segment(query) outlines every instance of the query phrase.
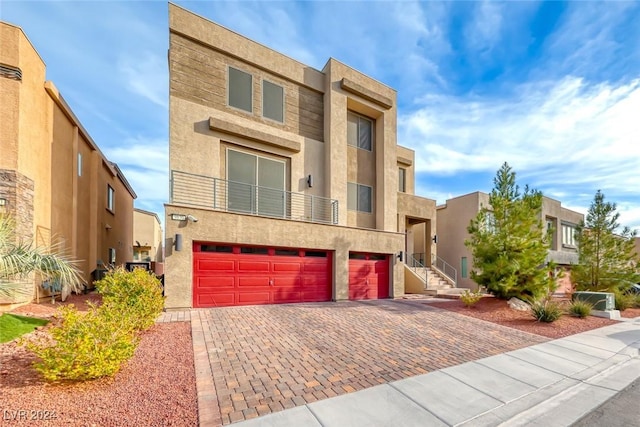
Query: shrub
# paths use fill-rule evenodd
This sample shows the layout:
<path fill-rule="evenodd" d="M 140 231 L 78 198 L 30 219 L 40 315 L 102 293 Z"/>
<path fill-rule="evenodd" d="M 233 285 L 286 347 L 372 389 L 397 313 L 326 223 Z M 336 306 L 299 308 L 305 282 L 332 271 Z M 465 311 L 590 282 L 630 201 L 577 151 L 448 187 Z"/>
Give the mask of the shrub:
<path fill-rule="evenodd" d="M 37 355 L 42 361 L 35 363 L 35 367 L 48 381 L 69 380 L 85 380 L 114 375 L 120 368 L 123 362 L 132 357 L 137 343 L 137 339 L 128 326 L 123 325 L 104 315 L 100 308 L 92 307 L 88 313 L 84 314 L 78 312 L 73 306 L 61 308 L 62 323 L 51 328 L 50 332 L 54 342 L 27 342 L 27 347 Z"/>
<path fill-rule="evenodd" d="M 131 272 L 118 268 L 110 272 L 101 280 L 96 283 L 96 288 L 102 295 L 102 304 L 101 309 L 110 311 L 109 316 L 114 316 L 116 321 L 128 324 L 133 330 L 143 330 L 153 325 L 163 309 L 164 302 L 160 280 L 153 275 L 142 269 L 135 269 Z"/>
<path fill-rule="evenodd" d="M 480 300 L 483 296 L 483 294 L 479 289 L 475 292 L 471 292 L 467 290 L 462 294 L 460 296 L 460 300 L 463 302 L 465 306 L 470 307 L 471 307 L 480 301 Z"/>
<path fill-rule="evenodd" d="M 615 297 L 615 305 L 617 310 L 623 311 L 634 306 L 635 300 L 635 296 L 631 294 L 626 294 L 622 292 L 617 291 L 614 293 Z"/>
<path fill-rule="evenodd" d="M 552 301 L 548 299 L 543 299 L 545 300 L 535 302 L 531 304 L 531 310 L 533 317 L 542 322 L 550 323 L 555 321 L 561 317 L 563 313 L 562 307 L 556 302 Z"/>
<path fill-rule="evenodd" d="M 569 306 L 568 311 L 571 316 L 582 318 L 586 318 L 590 315 L 593 308 L 593 305 L 585 301 L 573 300 Z"/>
<path fill-rule="evenodd" d="M 634 296 L 634 308 L 640 308 L 640 294 L 638 294 Z"/>
<path fill-rule="evenodd" d="M 74 307 L 65 307 L 61 309 L 62 323 L 50 329 L 52 340 L 44 340 L 27 343 L 27 347 L 42 360 L 34 365 L 48 381 L 67 380 L 85 380 L 114 375 L 125 361 L 132 357 L 138 342 L 137 333 L 151 326 L 164 307 L 160 281 L 154 276 L 141 269 L 136 269 L 132 273 L 120 268 L 108 273 L 96 286 L 103 297 L 102 304 L 98 307 L 92 305 L 86 314 L 79 313 Z"/>

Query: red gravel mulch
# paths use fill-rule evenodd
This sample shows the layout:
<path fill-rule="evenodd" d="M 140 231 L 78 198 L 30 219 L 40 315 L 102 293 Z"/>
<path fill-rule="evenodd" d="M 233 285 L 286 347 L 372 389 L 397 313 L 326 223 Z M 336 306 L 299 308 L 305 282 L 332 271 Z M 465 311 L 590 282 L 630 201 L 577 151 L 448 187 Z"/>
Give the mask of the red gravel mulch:
<path fill-rule="evenodd" d="M 427 305 L 451 311 L 527 332 L 555 339 L 617 323 L 613 320 L 591 316 L 583 319 L 564 315 L 553 323 L 538 322 L 529 312 L 518 311 L 510 308 L 505 300 L 502 300 L 488 296 L 482 298 L 474 307 L 468 308 L 459 300 L 455 300 L 443 302 L 431 302 Z"/>
<path fill-rule="evenodd" d="M 4 421 L 17 425 L 114 426 L 196 426 L 198 422 L 197 398 L 193 352 L 190 323 L 186 322 L 156 324 L 143 333 L 135 354 L 114 377 L 84 382 L 60 384 L 51 384 L 44 381 L 32 366 L 35 356 L 14 342 L 0 344 L 0 408 L 2 408 Z M 21 307 L 13 313 L 38 315 L 43 318 L 52 315 L 60 304 L 53 305 L 48 301 Z M 71 301 L 80 309 L 87 300 L 100 301 L 97 294 L 70 296 Z M 43 330 L 34 334 L 43 334 Z"/>
<path fill-rule="evenodd" d="M 640 317 L 640 308 L 630 308 L 620 312 L 621 313 L 621 317 L 629 318 L 633 318 Z"/>

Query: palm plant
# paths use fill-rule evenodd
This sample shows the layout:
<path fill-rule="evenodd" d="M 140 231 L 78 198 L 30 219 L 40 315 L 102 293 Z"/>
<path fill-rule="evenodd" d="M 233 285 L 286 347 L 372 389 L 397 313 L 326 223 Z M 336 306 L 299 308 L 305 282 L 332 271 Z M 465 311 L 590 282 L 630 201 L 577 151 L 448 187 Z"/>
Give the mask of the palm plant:
<path fill-rule="evenodd" d="M 33 295 L 32 274 L 38 274 L 44 282 L 55 283 L 59 285 L 63 301 L 72 292 L 79 292 L 83 290 L 83 282 L 80 271 L 75 261 L 64 254 L 63 248 L 60 244 L 47 247 L 36 247 L 32 241 L 26 242 L 17 238 L 15 231 L 15 223 L 8 215 L 0 214 L 0 299 L 19 302 L 30 299 Z"/>

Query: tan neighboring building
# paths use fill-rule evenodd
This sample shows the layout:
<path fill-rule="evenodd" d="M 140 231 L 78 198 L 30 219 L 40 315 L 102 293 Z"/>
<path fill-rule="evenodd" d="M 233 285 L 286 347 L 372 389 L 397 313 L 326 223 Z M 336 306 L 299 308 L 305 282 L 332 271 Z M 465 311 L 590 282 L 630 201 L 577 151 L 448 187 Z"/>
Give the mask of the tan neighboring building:
<path fill-rule="evenodd" d="M 164 260 L 163 243 L 163 234 L 160 219 L 156 213 L 135 208 L 133 212 L 133 262 L 150 262 L 153 271 L 158 275 L 163 274 L 163 264 Z"/>
<path fill-rule="evenodd" d="M 38 246 L 60 242 L 71 257 L 80 260 L 80 267 L 87 284 L 91 284 L 91 275 L 99 264 L 121 264 L 132 259 L 133 200 L 136 196 L 118 166 L 106 159 L 51 81 L 45 81 L 46 66 L 20 27 L 0 21 L 0 160 L 0 210 L 16 218 L 18 236 L 25 239 L 33 239 Z"/>
<path fill-rule="evenodd" d="M 405 252 L 433 252 L 434 246 L 415 248 L 415 242 L 404 233 L 424 222 L 422 243 L 431 241 L 431 230 L 435 230 L 435 201 L 414 196 L 414 151 L 396 145 L 396 91 L 331 58 L 321 71 L 307 66 L 170 3 L 169 7 L 170 133 L 170 201 L 166 206 L 166 259 L 165 282 L 166 306 L 170 308 L 397 297 L 405 293 Z"/>
<path fill-rule="evenodd" d="M 470 249 L 466 247 L 464 243 L 469 237 L 467 227 L 483 206 L 489 206 L 489 195 L 482 192 L 475 192 L 447 200 L 445 204 L 437 207 L 438 263 L 445 263 L 455 269 L 457 273 L 457 282 L 459 287 L 477 289 L 477 285 L 470 277 L 470 273 L 473 268 L 472 255 Z M 578 256 L 575 238 L 575 228 L 584 217 L 581 213 L 562 207 L 561 202 L 544 196 L 543 201 L 541 216 L 547 230 L 553 230 L 549 253 L 547 259 L 554 262 L 563 270 L 563 274 L 559 281 L 558 293 L 567 292 L 571 290 L 569 265 L 578 263 Z"/>

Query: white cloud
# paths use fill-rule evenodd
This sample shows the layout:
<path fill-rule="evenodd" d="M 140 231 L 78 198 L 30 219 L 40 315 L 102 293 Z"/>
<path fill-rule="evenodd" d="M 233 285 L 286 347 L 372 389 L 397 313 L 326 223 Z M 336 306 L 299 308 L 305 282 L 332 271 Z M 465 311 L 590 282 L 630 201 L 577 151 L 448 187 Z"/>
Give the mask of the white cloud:
<path fill-rule="evenodd" d="M 128 90 L 165 109 L 168 108 L 168 99 L 167 88 L 168 75 L 166 61 L 160 58 L 159 56 L 148 52 L 138 53 L 134 56 L 122 56 L 118 61 L 118 69 L 124 80 Z"/>

